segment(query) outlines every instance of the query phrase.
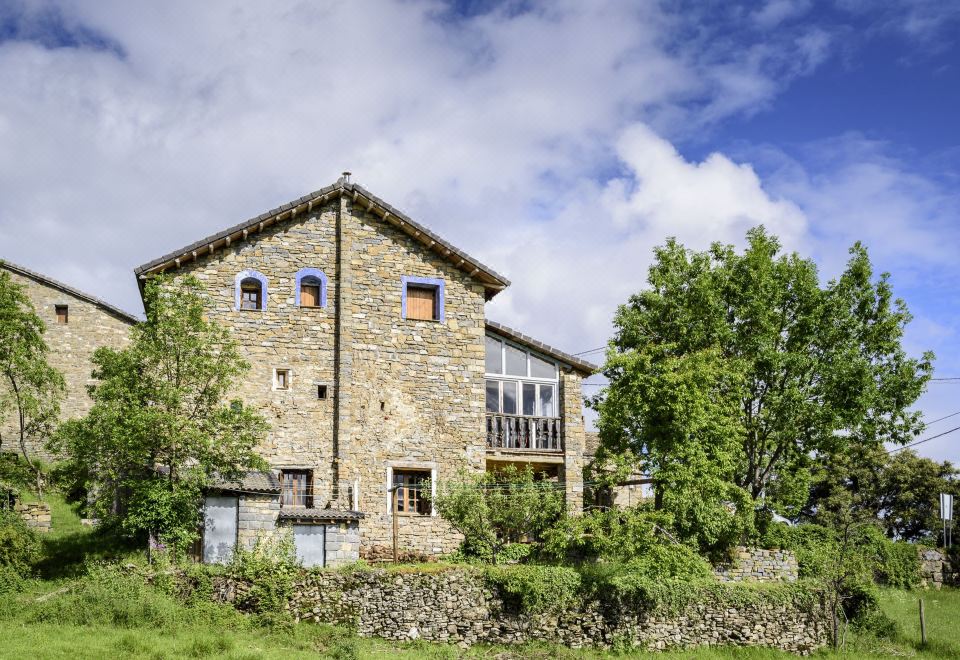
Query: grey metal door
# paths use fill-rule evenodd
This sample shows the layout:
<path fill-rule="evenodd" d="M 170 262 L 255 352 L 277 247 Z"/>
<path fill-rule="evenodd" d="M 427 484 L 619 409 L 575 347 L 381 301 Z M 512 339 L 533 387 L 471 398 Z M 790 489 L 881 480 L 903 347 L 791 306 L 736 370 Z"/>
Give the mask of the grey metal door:
<path fill-rule="evenodd" d="M 297 557 L 304 567 L 325 566 L 325 525 L 294 525 L 293 530 Z"/>
<path fill-rule="evenodd" d="M 203 548 L 203 563 L 226 563 L 231 559 L 237 540 L 238 518 L 238 498 L 223 496 L 207 496 L 205 500 L 204 515 Z"/>

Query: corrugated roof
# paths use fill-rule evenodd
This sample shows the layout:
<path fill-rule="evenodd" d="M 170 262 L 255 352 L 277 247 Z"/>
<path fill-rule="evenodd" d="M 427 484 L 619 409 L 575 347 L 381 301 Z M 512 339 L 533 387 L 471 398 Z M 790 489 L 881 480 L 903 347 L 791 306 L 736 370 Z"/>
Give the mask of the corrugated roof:
<path fill-rule="evenodd" d="M 585 375 L 590 375 L 599 371 L 600 367 L 587 361 L 569 354 L 495 321 L 486 320 L 486 329 L 515 342 L 531 348 L 556 359 L 574 368 Z"/>
<path fill-rule="evenodd" d="M 289 508 L 287 509 L 282 509 L 279 515 L 279 519 L 290 520 L 307 520 L 312 522 L 325 521 L 359 520 L 365 517 L 362 512 L 330 509 L 302 508 Z"/>
<path fill-rule="evenodd" d="M 92 304 L 117 317 L 132 324 L 138 323 L 139 319 L 133 315 L 100 299 L 54 279 L 4 259 L 0 259 L 0 266 L 8 270 L 29 278 Z"/>
<path fill-rule="evenodd" d="M 270 472 L 250 471 L 238 480 L 227 480 L 216 478 L 207 490 L 225 492 L 238 492 L 276 494 L 281 492 L 280 480 Z"/>
<path fill-rule="evenodd" d="M 175 262 L 198 258 L 201 249 L 210 252 L 226 247 L 227 240 L 247 240 L 243 233 L 279 220 L 279 216 L 287 215 L 287 219 L 294 218 L 300 206 L 307 205 L 309 210 L 317 200 L 323 202 L 348 193 L 355 203 L 362 198 L 367 201 L 368 209 L 376 208 L 384 218 L 398 225 L 403 231 L 424 243 L 428 248 L 437 252 L 485 284 L 490 298 L 510 284 L 509 280 L 434 233 L 359 185 L 342 180 L 282 205 L 139 266 L 134 270 L 139 280 L 148 275 L 180 266 Z"/>

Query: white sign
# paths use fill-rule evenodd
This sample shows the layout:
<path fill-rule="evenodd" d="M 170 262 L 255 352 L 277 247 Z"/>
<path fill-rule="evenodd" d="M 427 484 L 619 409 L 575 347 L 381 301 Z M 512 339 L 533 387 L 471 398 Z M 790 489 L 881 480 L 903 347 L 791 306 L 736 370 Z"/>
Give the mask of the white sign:
<path fill-rule="evenodd" d="M 945 521 L 951 521 L 953 512 L 953 494 L 941 493 L 940 496 L 940 509 L 941 519 Z"/>

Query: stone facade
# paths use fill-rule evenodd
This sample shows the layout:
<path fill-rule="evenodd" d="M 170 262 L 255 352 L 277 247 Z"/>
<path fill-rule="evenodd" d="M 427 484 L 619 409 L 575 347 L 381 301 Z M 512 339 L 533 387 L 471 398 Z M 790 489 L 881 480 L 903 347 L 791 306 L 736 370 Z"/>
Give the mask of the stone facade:
<path fill-rule="evenodd" d="M 921 582 L 922 586 L 939 590 L 944 586 L 960 586 L 960 571 L 955 570 L 954 566 L 950 559 L 943 551 L 935 549 L 918 549 L 919 554 Z"/>
<path fill-rule="evenodd" d="M 0 260 L 0 267 L 9 272 L 13 281 L 23 287 L 46 327 L 44 338 L 49 349 L 48 363 L 64 375 L 66 383 L 66 395 L 61 405 L 61 419 L 70 419 L 83 416 L 93 404 L 86 390 L 91 383 L 92 354 L 99 347 L 123 348 L 128 344 L 130 327 L 136 322 L 135 318 L 70 287 L 18 266 Z M 0 451 L 19 451 L 18 427 L 12 418 L 0 421 Z M 29 438 L 27 444 L 28 453 L 33 457 L 49 460 L 53 458 L 39 439 Z M 67 323 L 58 323 L 57 306 L 67 306 Z"/>
<path fill-rule="evenodd" d="M 265 225 L 222 248 L 192 252 L 194 256 L 169 272 L 177 276 L 195 275 L 207 288 L 208 316 L 230 328 L 251 368 L 235 394 L 265 415 L 272 429 L 260 451 L 274 470 L 309 470 L 313 508 L 356 509 L 365 515 L 360 527 L 363 547 L 391 545 L 392 519 L 388 490 L 393 472 L 403 470 L 428 471 L 434 484 L 454 478 L 459 470 L 478 471 L 486 469 L 484 303 L 491 294 L 489 286 L 444 253 L 431 248 L 341 187 L 293 218 Z M 560 396 L 566 450 L 554 459 L 564 480 L 571 508 L 578 511 L 582 503 L 583 433 L 581 374 L 568 368 L 561 375 Z M 399 515 L 399 545 L 432 555 L 454 551 L 460 536 L 434 513 Z M 403 277 L 412 277 L 443 282 L 443 307 L 440 321 L 403 319 Z M 297 306 L 296 274 L 307 267 L 323 274 L 325 307 L 307 308 Z M 263 310 L 237 310 L 236 289 L 240 273 L 254 273 L 266 283 Z M 289 371 L 289 390 L 274 387 L 276 369 Z M 318 399 L 318 386 L 325 386 L 329 397 Z"/>
<path fill-rule="evenodd" d="M 799 576 L 799 568 L 795 554 L 788 550 L 770 550 L 739 547 L 734 549 L 732 558 L 729 563 L 717 566 L 714 571 L 719 580 L 726 582 L 776 582 L 780 581 L 795 582 Z"/>
<path fill-rule="evenodd" d="M 363 635 L 399 640 L 422 640 L 468 645 L 482 643 L 515 644 L 530 641 L 554 642 L 572 647 L 605 647 L 627 645 L 650 650 L 726 645 L 773 647 L 806 655 L 827 643 L 829 627 L 822 602 L 800 605 L 773 598 L 756 600 L 747 606 L 708 597 L 692 603 L 674 613 L 646 609 L 639 604 L 586 602 L 555 613 L 535 614 L 518 613 L 487 587 L 480 573 L 465 568 L 426 573 L 395 573 L 384 571 L 311 571 L 296 586 L 288 609 L 299 620 L 345 625 Z M 229 600 L 241 586 L 221 583 L 219 597 Z"/>
<path fill-rule="evenodd" d="M 52 527 L 52 521 L 51 512 L 49 504 L 43 503 L 19 503 L 15 505 L 14 509 L 22 518 L 28 527 L 40 532 L 49 532 Z"/>
<path fill-rule="evenodd" d="M 248 493 L 238 496 L 237 533 L 237 541 L 240 546 L 250 550 L 259 538 L 269 539 L 275 535 L 277 517 L 280 511 L 280 503 L 277 495 Z"/>

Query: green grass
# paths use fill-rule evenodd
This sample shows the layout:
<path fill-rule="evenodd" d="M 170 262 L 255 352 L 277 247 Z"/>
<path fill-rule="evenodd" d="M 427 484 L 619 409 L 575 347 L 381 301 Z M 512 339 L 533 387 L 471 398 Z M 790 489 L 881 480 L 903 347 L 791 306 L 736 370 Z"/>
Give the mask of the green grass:
<path fill-rule="evenodd" d="M 615 657 L 714 660 L 767 660 L 793 658 L 790 654 L 769 649 L 725 647 L 661 653 L 634 653 L 618 656 L 608 652 L 569 649 L 549 644 L 530 644 L 513 647 L 478 646 L 468 650 L 449 645 L 420 642 L 399 643 L 376 639 L 362 639 L 341 628 L 309 624 L 270 625 L 242 615 L 227 607 L 207 605 L 187 607 L 156 589 L 144 586 L 137 576 L 121 577 L 115 587 L 112 581 L 96 582 L 82 576 L 90 559 L 120 559 L 127 563 L 142 564 L 141 552 L 117 549 L 114 543 L 81 524 L 74 510 L 55 494 L 45 497 L 52 507 L 53 531 L 44 537 L 45 558 L 25 592 L 0 597 L 0 659 L 29 657 L 33 660 L 103 658 L 289 658 L 492 658 L 510 660 L 515 658 L 585 660 Z M 817 658 L 876 658 L 881 657 L 960 658 L 960 590 L 913 592 L 888 590 L 881 592 L 881 609 L 897 623 L 897 633 L 891 641 L 851 633 L 844 651 L 823 650 Z M 920 642 L 917 598 L 925 601 L 928 643 L 925 647 Z M 419 569 L 446 570 L 450 566 L 431 564 Z"/>

